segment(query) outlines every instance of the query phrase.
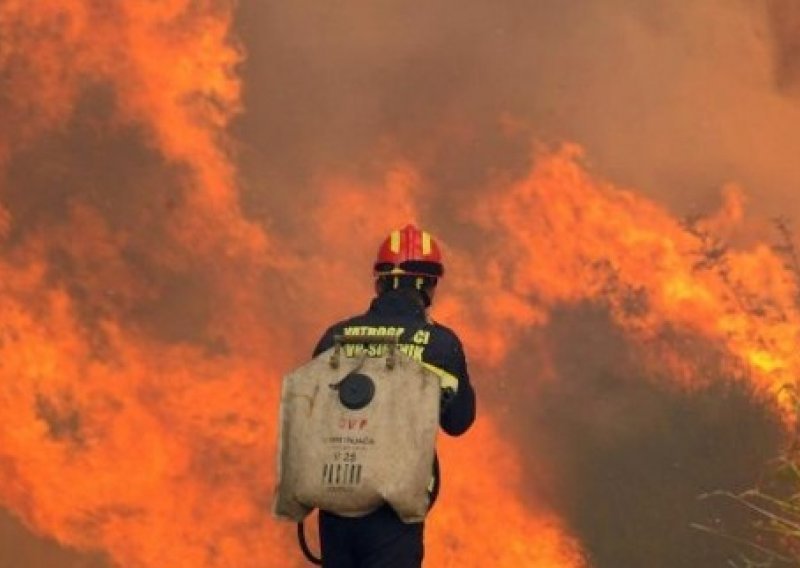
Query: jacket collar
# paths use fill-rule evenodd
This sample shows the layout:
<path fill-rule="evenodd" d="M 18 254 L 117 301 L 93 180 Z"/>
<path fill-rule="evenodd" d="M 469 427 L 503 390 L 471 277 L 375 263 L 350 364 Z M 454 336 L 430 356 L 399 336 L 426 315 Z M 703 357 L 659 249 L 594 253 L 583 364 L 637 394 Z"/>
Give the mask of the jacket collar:
<path fill-rule="evenodd" d="M 426 315 L 425 309 L 422 299 L 416 291 L 407 289 L 399 289 L 385 292 L 372 300 L 368 313 L 385 316 L 413 316 L 425 319 Z"/>

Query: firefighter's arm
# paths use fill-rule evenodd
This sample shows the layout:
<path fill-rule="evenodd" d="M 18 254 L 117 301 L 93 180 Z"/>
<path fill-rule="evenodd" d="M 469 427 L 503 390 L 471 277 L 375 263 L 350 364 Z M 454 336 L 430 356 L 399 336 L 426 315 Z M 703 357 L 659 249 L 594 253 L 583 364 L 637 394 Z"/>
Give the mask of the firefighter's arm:
<path fill-rule="evenodd" d="M 442 388 L 442 404 L 440 416 L 440 425 L 447 434 L 457 436 L 465 433 L 475 420 L 476 408 L 475 392 L 470 382 L 466 364 L 466 359 L 460 342 L 456 341 L 446 354 L 445 358 L 436 366 L 426 363 L 424 365 L 439 376 Z"/>
<path fill-rule="evenodd" d="M 450 399 L 446 401 L 443 406 L 440 418 L 440 425 L 447 433 L 453 436 L 457 436 L 466 432 L 475 420 L 476 408 L 475 394 L 472 385 L 467 381 L 459 383 L 459 389 L 453 394 L 449 395 Z"/>

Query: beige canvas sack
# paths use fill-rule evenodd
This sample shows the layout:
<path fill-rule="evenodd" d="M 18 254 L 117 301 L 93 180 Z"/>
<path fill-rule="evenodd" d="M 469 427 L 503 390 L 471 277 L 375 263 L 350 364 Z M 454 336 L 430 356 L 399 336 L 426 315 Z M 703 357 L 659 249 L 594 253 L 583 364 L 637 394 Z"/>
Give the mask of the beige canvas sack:
<path fill-rule="evenodd" d="M 273 512 L 279 517 L 299 522 L 315 507 L 344 516 L 363 516 L 387 502 L 405 523 L 422 521 L 427 513 L 439 413 L 440 387 L 439 378 L 416 361 L 397 350 L 397 338 L 339 336 L 335 346 L 284 378 L 281 403 L 278 479 Z M 340 357 L 341 343 L 385 343 L 386 357 Z"/>

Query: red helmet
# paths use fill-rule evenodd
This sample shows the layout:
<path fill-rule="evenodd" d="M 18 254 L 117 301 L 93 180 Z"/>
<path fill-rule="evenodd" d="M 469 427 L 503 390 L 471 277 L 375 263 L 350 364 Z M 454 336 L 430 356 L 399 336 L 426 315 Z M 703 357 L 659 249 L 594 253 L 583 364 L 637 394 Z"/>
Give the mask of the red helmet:
<path fill-rule="evenodd" d="M 443 276 L 444 270 L 441 260 L 441 253 L 438 245 L 429 233 L 410 224 L 402 229 L 392 231 L 379 248 L 374 266 L 374 273 L 376 277 L 389 275 L 396 276 L 406 275 L 432 277 L 437 278 Z"/>

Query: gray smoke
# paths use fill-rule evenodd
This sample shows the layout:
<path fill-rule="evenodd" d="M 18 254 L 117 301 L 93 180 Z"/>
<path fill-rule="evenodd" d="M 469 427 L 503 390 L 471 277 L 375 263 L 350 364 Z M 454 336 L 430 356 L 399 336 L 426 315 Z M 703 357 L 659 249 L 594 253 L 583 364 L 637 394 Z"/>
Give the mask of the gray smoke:
<path fill-rule="evenodd" d="M 68 551 L 51 540 L 33 536 L 29 531 L 14 518 L 4 511 L 0 510 L 0 568 L 105 568 L 109 565 L 101 554 L 91 554 Z"/>
<path fill-rule="evenodd" d="M 491 173 L 516 171 L 526 155 L 530 137 L 553 143 L 568 139 L 586 146 L 589 164 L 600 174 L 664 202 L 681 215 L 706 210 L 716 204 L 720 185 L 731 181 L 744 185 L 757 215 L 800 214 L 795 194 L 800 181 L 795 158 L 800 151 L 800 105 L 789 90 L 797 75 L 797 8 L 791 0 L 747 1 L 614 0 L 606 2 L 535 0 L 476 1 L 436 0 L 429 2 L 299 2 L 243 3 L 239 29 L 248 48 L 246 112 L 237 129 L 245 144 L 244 171 L 250 190 L 247 201 L 255 212 L 269 212 L 277 225 L 292 224 L 285 211 L 296 212 L 313 197 L 295 198 L 298 188 L 308 188 L 319 173 L 332 170 L 368 177 L 383 160 L 402 155 L 420 165 L 430 182 L 429 193 L 444 201 L 467 194 L 476 198 Z M 523 129 L 513 134 L 500 125 L 504 118 Z M 432 206 L 430 218 L 441 217 Z"/>
<path fill-rule="evenodd" d="M 639 349 L 613 327 L 602 307 L 587 306 L 557 313 L 549 327 L 531 334 L 526 343 L 541 346 L 541 350 L 522 349 L 514 355 L 521 365 L 508 371 L 503 392 L 494 401 L 519 439 L 535 499 L 549 498 L 553 507 L 563 515 L 583 545 L 594 568 L 645 566 L 656 568 L 724 566 L 736 551 L 728 543 L 691 528 L 690 523 L 702 523 L 743 533 L 741 512 L 725 503 L 697 499 L 702 494 L 718 490 L 741 491 L 754 485 L 769 461 L 777 455 L 782 437 L 779 421 L 740 384 L 726 378 L 713 360 L 705 361 L 708 384 L 687 392 L 670 385 L 671 380 L 643 370 Z M 707 355 L 714 350 L 697 338 L 664 338 L 671 347 L 685 354 Z M 541 381 L 542 358 L 535 355 L 536 351 L 547 353 L 560 381 Z M 535 479 L 541 469 L 548 472 L 547 478 Z"/>

